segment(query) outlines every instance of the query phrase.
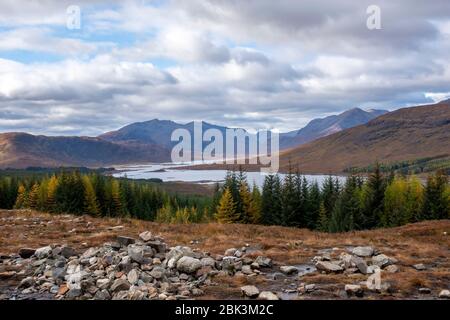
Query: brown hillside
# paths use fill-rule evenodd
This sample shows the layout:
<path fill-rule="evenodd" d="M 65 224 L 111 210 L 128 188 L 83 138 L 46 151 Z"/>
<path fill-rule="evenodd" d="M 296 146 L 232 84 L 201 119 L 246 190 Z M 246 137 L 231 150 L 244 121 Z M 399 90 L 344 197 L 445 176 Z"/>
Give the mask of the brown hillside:
<path fill-rule="evenodd" d="M 290 150 L 282 152 L 280 158 L 282 169 L 286 170 L 290 162 L 304 172 L 342 172 L 345 168 L 357 166 L 366 166 L 377 160 L 381 162 L 389 162 L 415 159 L 446 154 L 450 154 L 450 102 L 446 101 L 434 105 L 422 106 L 401 109 L 379 117 L 364 125 L 348 129 Z"/>
<path fill-rule="evenodd" d="M 84 137 L 58 137 L 36 136 L 24 133 L 5 133 L 0 135 L 0 167 L 25 168 L 31 166 L 51 167 L 60 166 L 84 166 L 93 167 L 153 161 L 162 161 L 167 159 L 168 153 L 165 149 L 152 145 L 123 145 L 102 140 L 98 138 Z"/>

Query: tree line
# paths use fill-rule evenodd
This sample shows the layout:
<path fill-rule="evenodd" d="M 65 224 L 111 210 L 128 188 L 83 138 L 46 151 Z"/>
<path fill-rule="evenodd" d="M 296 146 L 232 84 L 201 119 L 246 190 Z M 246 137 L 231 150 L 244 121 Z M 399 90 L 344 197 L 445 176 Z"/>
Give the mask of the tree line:
<path fill-rule="evenodd" d="M 450 188 L 448 176 L 442 170 L 429 175 L 425 185 L 416 177 L 383 173 L 379 165 L 376 165 L 372 173 L 367 177 L 351 174 L 342 184 L 339 179 L 331 176 L 327 177 L 321 186 L 316 182 L 308 182 L 304 176 L 291 170 L 282 180 L 279 175 L 270 175 L 266 177 L 261 192 L 254 185 L 251 191 L 244 173 L 228 173 L 224 185 L 216 193 L 213 202 L 216 206 L 215 217 L 219 223 L 250 223 L 299 227 L 328 232 L 340 232 L 398 226 L 408 223 L 432 219 L 450 219 Z"/>
<path fill-rule="evenodd" d="M 86 214 L 98 217 L 131 217 L 146 220 L 157 220 L 167 222 L 201 222 L 210 218 L 204 214 L 209 214 L 210 200 L 206 197 L 201 197 L 170 194 L 162 190 L 150 182 L 119 179 L 97 173 L 81 173 L 77 171 L 63 171 L 50 175 L 35 175 L 31 176 L 17 175 L 1 176 L 0 181 L 0 208 L 9 209 L 17 209 L 28 208 L 53 213 L 59 213 Z"/>
<path fill-rule="evenodd" d="M 53 213 L 87 214 L 98 217 L 128 217 L 168 223 L 193 223 L 215 221 L 222 223 L 239 223 L 289 226 L 329 232 L 339 232 L 398 226 L 408 223 L 432 219 L 450 219 L 450 189 L 448 176 L 442 170 L 429 175 L 424 185 L 417 177 L 384 173 L 377 164 L 368 176 L 352 174 L 342 182 L 336 177 L 328 176 L 320 186 L 317 182 L 310 182 L 299 173 L 289 172 L 283 179 L 278 175 L 266 176 L 262 188 L 249 184 L 245 172 L 228 172 L 223 185 L 217 184 L 213 197 L 205 197 L 167 193 L 155 184 L 147 181 L 137 181 L 124 178 L 118 179 L 95 172 L 63 171 L 56 173 L 40 175 L 0 175 L 0 208 L 8 209 L 17 208 L 28 208 Z"/>

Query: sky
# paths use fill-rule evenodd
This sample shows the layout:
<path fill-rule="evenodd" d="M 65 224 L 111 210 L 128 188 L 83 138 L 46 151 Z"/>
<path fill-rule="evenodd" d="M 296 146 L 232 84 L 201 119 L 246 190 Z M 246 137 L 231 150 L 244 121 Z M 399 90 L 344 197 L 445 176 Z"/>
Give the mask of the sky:
<path fill-rule="evenodd" d="M 0 5 L 0 132 L 17 131 L 53 135 L 97 135 L 133 122 L 160 118 L 186 123 L 192 120 L 202 120 L 217 124 L 250 129 L 277 129 L 283 132 L 301 128 L 311 119 L 341 112 L 354 107 L 394 110 L 401 107 L 431 103 L 450 97 L 450 1 L 446 0 L 341 0 L 337 1 L 313 0 L 156 0 L 152 1 L 48 0 L 35 1 L 1 0 Z M 379 28 L 368 28 L 367 22 L 379 18 Z M 374 4 L 379 12 L 368 10 Z"/>

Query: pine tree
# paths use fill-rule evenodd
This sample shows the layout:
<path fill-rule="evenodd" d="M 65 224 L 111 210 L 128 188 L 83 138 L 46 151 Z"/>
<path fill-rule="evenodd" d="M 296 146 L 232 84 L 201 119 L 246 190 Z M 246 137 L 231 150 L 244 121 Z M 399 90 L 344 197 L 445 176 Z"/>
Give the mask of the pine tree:
<path fill-rule="evenodd" d="M 329 230 L 329 220 L 326 208 L 324 202 L 320 202 L 319 211 L 319 218 L 317 226 L 317 228 L 319 231 L 328 232 Z"/>
<path fill-rule="evenodd" d="M 282 186 L 281 201 L 282 211 L 281 224 L 287 226 L 301 226 L 302 222 L 302 215 L 299 211 L 299 200 L 297 191 L 295 187 L 295 177 L 290 168 L 284 179 Z"/>
<path fill-rule="evenodd" d="M 437 171 L 434 175 L 430 175 L 427 180 L 425 191 L 425 196 L 423 210 L 422 215 L 422 219 L 446 219 L 448 216 L 448 201 L 445 195 L 448 184 L 448 178 L 446 174 L 442 171 Z"/>
<path fill-rule="evenodd" d="M 386 182 L 381 170 L 379 163 L 376 163 L 374 170 L 374 172 L 370 175 L 365 187 L 364 190 L 363 200 L 364 204 L 363 212 L 364 216 L 364 221 L 361 228 L 368 229 L 374 228 L 380 225 L 381 217 L 383 213 L 384 209 L 384 198 L 386 186 Z"/>
<path fill-rule="evenodd" d="M 84 209 L 85 213 L 91 215 L 95 216 L 99 216 L 100 215 L 100 211 L 94 188 L 88 175 L 83 177 L 84 191 Z"/>
<path fill-rule="evenodd" d="M 308 223 L 308 228 L 312 229 L 316 229 L 318 228 L 320 213 L 321 195 L 319 186 L 316 180 L 314 183 L 312 183 L 308 194 L 309 198 L 308 202 L 309 204 L 310 215 L 309 216 L 310 220 Z"/>
<path fill-rule="evenodd" d="M 280 179 L 278 175 L 269 175 L 265 177 L 262 194 L 262 223 L 268 225 L 281 225 L 283 221 L 283 217 L 281 199 L 281 194 Z"/>
<path fill-rule="evenodd" d="M 361 210 L 360 205 L 358 194 L 359 191 L 357 177 L 353 176 L 348 177 L 345 184 L 343 189 L 336 203 L 329 222 L 329 230 L 332 232 L 342 232 L 349 231 L 355 229 L 355 221 L 357 216 L 358 218 Z"/>
<path fill-rule="evenodd" d="M 256 210 L 256 214 L 253 218 L 252 222 L 253 224 L 257 224 L 261 223 L 262 207 L 262 196 L 260 191 L 258 187 L 254 183 L 252 191 L 252 197 L 255 209 Z"/>
<path fill-rule="evenodd" d="M 219 223 L 231 223 L 235 222 L 238 218 L 234 201 L 231 192 L 229 188 L 225 188 L 222 197 L 219 202 L 219 204 L 216 211 L 216 218 Z"/>

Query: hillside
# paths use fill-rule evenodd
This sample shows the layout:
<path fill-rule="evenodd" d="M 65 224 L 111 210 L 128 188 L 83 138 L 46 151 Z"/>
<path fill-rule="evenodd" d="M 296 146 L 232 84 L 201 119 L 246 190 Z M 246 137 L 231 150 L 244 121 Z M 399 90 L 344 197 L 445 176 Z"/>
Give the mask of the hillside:
<path fill-rule="evenodd" d="M 303 172 L 340 172 L 349 167 L 364 167 L 376 161 L 385 162 L 399 161 L 450 154 L 450 99 L 433 105 L 405 108 L 383 115 L 363 125 L 348 129 L 295 148 L 280 153 L 281 168 L 286 171 L 290 161 Z"/>
<path fill-rule="evenodd" d="M 0 168 L 12 167 L 17 168 L 25 168 L 31 166 L 51 167 L 64 166 L 84 166 L 93 167 L 142 162 L 157 161 L 166 161 L 169 157 L 169 152 L 161 147 L 150 144 L 145 145 L 135 144 L 121 144 L 113 143 L 96 138 L 86 137 L 57 137 L 39 136 L 23 133 L 5 133 L 0 135 Z"/>
<path fill-rule="evenodd" d="M 346 129 L 354 127 L 359 125 L 364 124 L 377 117 L 387 113 L 389 111 L 383 110 L 373 110 L 365 111 L 359 108 L 353 108 L 340 114 L 312 120 L 303 128 L 297 131 L 286 133 L 280 135 L 280 149 L 285 149 L 301 145 Z"/>

